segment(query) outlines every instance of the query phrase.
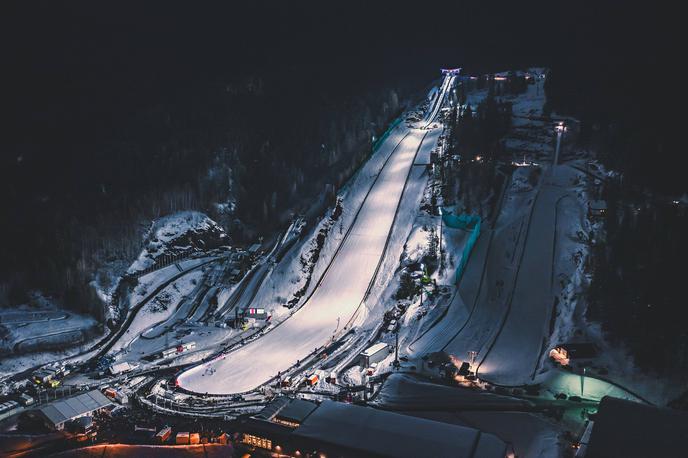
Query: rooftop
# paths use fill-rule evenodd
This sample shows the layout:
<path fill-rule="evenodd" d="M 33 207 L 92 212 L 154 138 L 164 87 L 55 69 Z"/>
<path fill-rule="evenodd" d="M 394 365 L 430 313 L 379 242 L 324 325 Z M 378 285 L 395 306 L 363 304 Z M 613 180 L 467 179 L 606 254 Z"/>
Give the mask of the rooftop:
<path fill-rule="evenodd" d="M 111 401 L 98 390 L 92 390 L 92 391 L 56 401 L 37 409 L 55 425 L 62 423 L 68 420 L 73 419 L 113 404 Z"/>
<path fill-rule="evenodd" d="M 507 446 L 502 440 L 491 434 L 483 433 L 476 429 L 360 406 L 326 400 L 310 413 L 292 435 L 297 438 L 313 440 L 340 450 L 345 449 L 364 455 L 407 457 L 427 456 L 430 452 L 434 456 L 442 456 L 481 457 L 485 458 L 498 457 L 503 458 L 507 451 Z"/>
<path fill-rule="evenodd" d="M 301 424 L 318 406 L 312 402 L 300 399 L 292 399 L 290 403 L 289 403 L 274 416 L 280 419 L 298 423 Z"/>
<path fill-rule="evenodd" d="M 255 416 L 257 418 L 270 421 L 276 418 L 287 421 L 301 424 L 318 406 L 316 403 L 300 399 L 293 399 L 282 397 L 277 399 L 264 408 L 260 413 Z"/>
<path fill-rule="evenodd" d="M 372 346 L 363 351 L 361 354 L 365 356 L 371 356 L 376 353 L 382 349 L 387 347 L 389 345 L 383 342 L 378 342 L 380 343 L 375 344 Z"/>

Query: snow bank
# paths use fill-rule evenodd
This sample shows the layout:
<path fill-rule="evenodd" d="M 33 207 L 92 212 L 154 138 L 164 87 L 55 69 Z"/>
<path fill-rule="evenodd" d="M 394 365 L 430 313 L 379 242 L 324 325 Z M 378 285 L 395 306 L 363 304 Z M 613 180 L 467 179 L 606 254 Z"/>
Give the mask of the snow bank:
<path fill-rule="evenodd" d="M 202 279 L 204 273 L 200 270 L 196 270 L 185 275 L 164 289 L 158 296 L 143 307 L 136 316 L 124 335 L 112 346 L 110 353 L 114 354 L 126 348 L 145 331 L 149 328 L 169 318 L 180 304 L 186 295 L 190 295 Z"/>
<path fill-rule="evenodd" d="M 143 249 L 138 258 L 128 269 L 129 274 L 150 268 L 155 265 L 157 258 L 163 255 L 177 256 L 194 252 L 199 252 L 225 245 L 229 243 L 229 238 L 222 228 L 205 214 L 194 211 L 186 211 L 163 217 L 153 222 L 146 235 Z"/>

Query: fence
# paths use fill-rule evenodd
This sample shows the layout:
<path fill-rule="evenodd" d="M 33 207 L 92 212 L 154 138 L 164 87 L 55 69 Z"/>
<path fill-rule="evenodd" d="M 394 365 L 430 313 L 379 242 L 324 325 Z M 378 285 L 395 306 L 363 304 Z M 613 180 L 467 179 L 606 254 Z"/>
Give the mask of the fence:
<path fill-rule="evenodd" d="M 476 215 L 470 215 L 463 213 L 459 215 L 455 215 L 449 210 L 442 209 L 442 219 L 444 224 L 449 227 L 467 230 L 472 226 L 471 233 L 463 249 L 460 262 L 455 274 L 455 282 L 458 284 L 461 278 L 471 252 L 480 234 L 481 224 L 481 218 Z"/>
<path fill-rule="evenodd" d="M 159 270 L 170 265 L 189 258 L 193 256 L 196 252 L 192 251 L 188 251 L 172 255 L 162 255 L 156 258 L 155 262 L 150 266 L 142 270 L 137 271 L 132 274 L 137 278 L 141 278 L 140 277 L 154 271 Z"/>
<path fill-rule="evenodd" d="M 54 389 L 49 389 L 40 391 L 34 396 L 36 406 L 55 401 L 62 398 L 67 397 L 78 394 L 86 390 L 85 388 L 68 385 L 69 386 L 64 386 L 58 387 Z"/>
<path fill-rule="evenodd" d="M 375 152 L 384 142 L 391 133 L 397 126 L 402 120 L 403 116 L 400 116 L 393 121 L 392 121 L 387 130 L 377 139 L 373 145 L 372 151 Z"/>

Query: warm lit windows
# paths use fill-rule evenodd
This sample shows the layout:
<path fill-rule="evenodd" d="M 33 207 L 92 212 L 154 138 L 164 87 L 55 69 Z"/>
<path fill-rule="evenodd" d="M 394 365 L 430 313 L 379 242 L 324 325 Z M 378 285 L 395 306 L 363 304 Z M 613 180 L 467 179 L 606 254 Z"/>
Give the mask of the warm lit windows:
<path fill-rule="evenodd" d="M 244 433 L 242 442 L 246 444 L 265 449 L 270 450 L 272 449 L 272 444 L 271 440 L 257 436 L 252 435 Z"/>

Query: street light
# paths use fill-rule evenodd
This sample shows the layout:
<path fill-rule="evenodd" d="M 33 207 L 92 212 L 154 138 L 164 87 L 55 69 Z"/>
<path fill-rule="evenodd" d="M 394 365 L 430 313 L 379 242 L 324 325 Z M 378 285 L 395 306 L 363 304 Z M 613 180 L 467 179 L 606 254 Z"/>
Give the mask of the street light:
<path fill-rule="evenodd" d="M 559 121 L 555 126 L 555 131 L 557 135 L 557 140 L 556 144 L 555 155 L 553 165 L 553 170 L 558 163 L 558 159 L 559 155 L 562 136 L 566 132 L 567 128 L 563 121 Z"/>
<path fill-rule="evenodd" d="M 398 368 L 400 366 L 398 354 L 399 344 L 399 334 L 400 322 L 396 322 L 395 335 L 395 358 L 393 363 L 394 367 Z"/>
<path fill-rule="evenodd" d="M 443 266 L 442 245 L 443 220 L 442 207 L 443 206 L 438 207 L 440 219 L 440 225 L 439 246 L 439 258 L 440 256 L 439 265 L 440 270 L 441 272 Z"/>

